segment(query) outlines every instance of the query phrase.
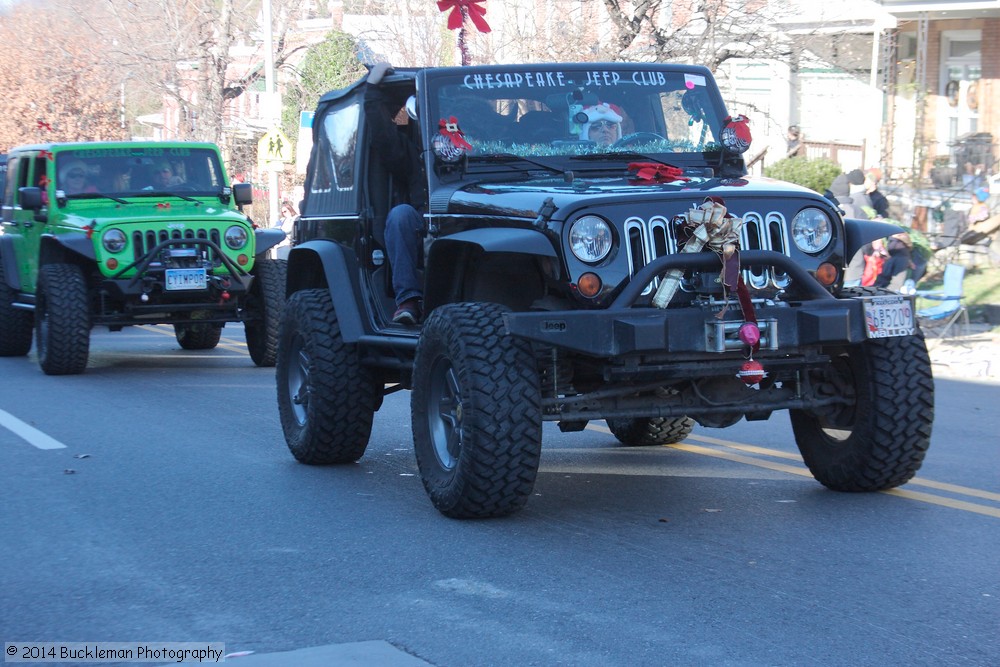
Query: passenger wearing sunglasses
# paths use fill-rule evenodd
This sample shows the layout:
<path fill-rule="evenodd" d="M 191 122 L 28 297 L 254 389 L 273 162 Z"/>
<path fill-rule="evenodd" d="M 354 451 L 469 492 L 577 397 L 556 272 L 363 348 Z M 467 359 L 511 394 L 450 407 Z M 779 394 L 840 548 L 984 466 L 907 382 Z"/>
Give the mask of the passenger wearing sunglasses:
<path fill-rule="evenodd" d="M 87 168 L 84 162 L 77 160 L 73 160 L 61 167 L 59 174 L 59 180 L 57 184 L 57 189 L 61 190 L 68 195 L 77 194 L 87 192 L 96 192 L 96 188 L 92 185 L 88 185 L 87 178 Z"/>
<path fill-rule="evenodd" d="M 579 139 L 592 141 L 601 146 L 607 146 L 622 138 L 621 125 L 623 118 L 617 111 L 608 104 L 602 103 L 584 108 L 583 112 L 589 120 L 581 126 Z"/>

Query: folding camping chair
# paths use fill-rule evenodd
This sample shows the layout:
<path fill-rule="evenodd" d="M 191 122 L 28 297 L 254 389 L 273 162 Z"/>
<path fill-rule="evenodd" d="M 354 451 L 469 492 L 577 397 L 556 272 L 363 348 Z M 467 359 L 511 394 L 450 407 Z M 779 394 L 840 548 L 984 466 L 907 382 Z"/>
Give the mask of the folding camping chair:
<path fill-rule="evenodd" d="M 937 305 L 919 310 L 916 313 L 922 328 L 936 330 L 938 338 L 944 338 L 955 323 L 961 320 L 964 327 L 963 332 L 967 332 L 969 327 L 969 321 L 967 309 L 963 302 L 963 283 L 965 271 L 965 267 L 957 264 L 948 264 L 945 268 L 942 289 L 938 291 L 916 290 L 915 294 L 920 297 L 941 302 Z"/>

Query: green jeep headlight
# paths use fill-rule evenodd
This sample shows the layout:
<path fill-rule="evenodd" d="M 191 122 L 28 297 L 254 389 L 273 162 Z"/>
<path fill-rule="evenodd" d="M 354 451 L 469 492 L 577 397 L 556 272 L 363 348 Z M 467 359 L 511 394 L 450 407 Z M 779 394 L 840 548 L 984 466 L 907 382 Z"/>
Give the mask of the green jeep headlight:
<path fill-rule="evenodd" d="M 102 236 L 102 245 L 108 252 L 115 253 L 121 252 L 125 248 L 127 240 L 126 236 L 120 229 L 108 229 Z"/>
<path fill-rule="evenodd" d="M 224 239 L 227 246 L 233 250 L 238 250 L 246 246 L 248 239 L 248 235 L 245 229 L 239 226 L 230 226 L 225 232 Z"/>

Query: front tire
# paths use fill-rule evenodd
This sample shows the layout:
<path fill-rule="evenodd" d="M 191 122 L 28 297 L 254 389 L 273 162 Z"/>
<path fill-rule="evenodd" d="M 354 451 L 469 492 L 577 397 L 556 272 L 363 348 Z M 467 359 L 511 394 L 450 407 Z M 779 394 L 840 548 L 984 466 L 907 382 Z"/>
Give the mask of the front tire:
<path fill-rule="evenodd" d="M 39 270 L 36 300 L 36 341 L 39 365 L 45 374 L 52 375 L 68 375 L 82 373 L 87 367 L 91 326 L 87 290 L 83 272 L 79 266 L 66 263 L 45 264 Z"/>
<path fill-rule="evenodd" d="M 796 442 L 807 466 L 817 480 L 830 489 L 851 492 L 868 492 L 894 488 L 909 481 L 920 467 L 930 443 L 934 409 L 934 388 L 930 362 L 922 332 L 911 336 L 867 340 L 860 344 L 832 351 L 831 367 L 828 372 L 831 389 L 854 396 L 853 404 L 812 412 L 792 409 L 789 414 Z"/>
<path fill-rule="evenodd" d="M 606 420 L 609 429 L 618 441 L 625 446 L 653 446 L 673 444 L 680 442 L 689 436 L 693 429 L 695 424 L 694 420 L 688 417 L 678 418 L 656 418 L 612 419 Z"/>
<path fill-rule="evenodd" d="M 330 295 L 327 289 L 297 291 L 286 303 L 279 327 L 276 361 L 277 398 L 281 424 L 288 448 L 298 461 L 308 464 L 336 464 L 351 463 L 363 457 L 370 437 L 375 409 L 381 389 L 371 371 L 361 364 L 357 345 L 344 343 Z"/>
<path fill-rule="evenodd" d="M 279 331 L 282 313 L 285 305 L 285 296 L 287 261 L 270 259 L 258 258 L 253 269 L 254 278 L 248 307 L 255 317 L 245 323 L 245 333 L 248 350 L 252 360 L 258 367 L 270 367 L 276 364 Z"/>
<path fill-rule="evenodd" d="M 436 308 L 424 324 L 414 360 L 411 411 L 415 453 L 423 484 L 434 506 L 444 515 L 455 518 L 482 518 L 508 515 L 522 509 L 532 492 L 540 459 L 542 421 L 539 379 L 530 345 L 503 333 L 502 306 L 489 303 L 459 303 Z"/>

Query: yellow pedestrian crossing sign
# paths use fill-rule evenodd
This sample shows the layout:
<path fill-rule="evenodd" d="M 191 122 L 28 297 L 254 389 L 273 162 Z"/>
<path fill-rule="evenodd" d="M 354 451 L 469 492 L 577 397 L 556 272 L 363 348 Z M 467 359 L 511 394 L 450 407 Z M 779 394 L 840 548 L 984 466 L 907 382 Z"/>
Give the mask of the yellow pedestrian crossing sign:
<path fill-rule="evenodd" d="M 258 141 L 258 161 L 262 163 L 275 161 L 284 162 L 288 162 L 293 159 L 294 147 L 285 135 L 279 128 L 272 128 Z"/>

